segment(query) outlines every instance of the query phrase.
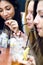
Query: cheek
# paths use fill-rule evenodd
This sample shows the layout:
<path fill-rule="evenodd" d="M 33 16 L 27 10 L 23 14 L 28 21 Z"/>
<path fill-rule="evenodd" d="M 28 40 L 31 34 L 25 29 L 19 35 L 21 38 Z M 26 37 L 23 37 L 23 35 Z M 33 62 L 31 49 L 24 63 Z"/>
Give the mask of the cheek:
<path fill-rule="evenodd" d="M 0 15 L 3 19 L 3 13 L 1 13 Z"/>
<path fill-rule="evenodd" d="M 42 18 L 41 23 L 42 29 L 43 27 L 43 20 Z"/>
<path fill-rule="evenodd" d="M 39 36 L 42 37 L 43 37 L 43 35 L 40 31 Z"/>
<path fill-rule="evenodd" d="M 12 8 L 9 13 L 10 13 L 12 17 L 15 15 L 15 10 Z"/>
<path fill-rule="evenodd" d="M 32 14 L 31 19 L 33 22 L 33 16 Z"/>
<path fill-rule="evenodd" d="M 40 37 L 43 37 L 43 29 L 41 30 L 40 30 L 38 34 L 39 34 Z"/>

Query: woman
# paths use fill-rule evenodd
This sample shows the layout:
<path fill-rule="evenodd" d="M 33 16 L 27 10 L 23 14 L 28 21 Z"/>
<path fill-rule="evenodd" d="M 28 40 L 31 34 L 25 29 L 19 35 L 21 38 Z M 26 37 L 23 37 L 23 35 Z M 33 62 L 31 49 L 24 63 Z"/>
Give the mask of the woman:
<path fill-rule="evenodd" d="M 0 3 L 0 17 L 1 15 L 0 21 L 2 21 L 1 24 L 3 22 L 2 26 L 0 28 L 4 28 L 2 27 L 4 23 L 4 21 L 11 19 L 16 20 L 19 26 L 19 29 L 23 32 L 22 24 L 21 19 L 19 7 L 17 0 L 11 1 L 13 0 L 8 1 L 10 0 L 7 0 L 7 3 L 6 0 L 4 1 L 1 0 Z M 2 17 L 3 19 L 4 20 L 1 19 Z M 2 3 L 3 5 L 1 5 Z M 4 5 L 4 7 L 2 6 Z M 5 4 L 6 3 L 8 4 Z M 6 6 L 8 7 L 5 7 Z"/>
<path fill-rule="evenodd" d="M 4 50 L 4 51 L 2 51 L 2 52 L 0 51 L 1 52 L 1 56 L 2 56 L 2 52 L 3 52 L 3 55 L 5 55 L 3 57 L 5 56 L 5 58 L 3 58 L 5 60 L 5 59 L 7 60 L 6 58 L 8 58 L 9 59 L 9 55 L 11 54 L 9 53 L 10 48 L 0 48 L 0 50 L 2 49 L 2 50 Z M 8 24 L 10 25 L 11 23 L 13 24 L 12 21 L 14 21 L 15 20 L 9 19 L 9 17 L 4 17 L 2 16 L 2 12 L 0 12 L 1 17 L 2 16 L 2 18 L 4 18 L 4 19 L 8 19 L 8 20 L 5 21 L 6 26 Z M 10 55 L 10 61 L 8 60 L 9 62 L 4 61 L 4 65 L 8 63 L 10 65 L 12 64 L 12 59 Z M 4 11 L 1 9 L 1 6 L 7 2 L 9 4 L 7 1 L 2 1 L 0 2 L 0 5 L 2 5 L 0 6 L 0 11 Z M 23 39 L 26 37 L 24 36 L 25 35 L 20 32 L 20 36 L 19 37 L 20 39 L 22 38 L 23 35 Z M 16 63 L 18 63 L 17 65 L 20 63 L 20 65 L 21 65 L 21 63 L 24 64 L 23 62 L 19 61 L 19 63 L 17 62 Z M 6 49 L 8 50 L 8 52 L 7 51 L 8 55 L 6 56 Z M 16 32 L 13 29 L 12 31 Z M 30 59 L 29 62 L 31 62 L 30 60 L 32 60 Z M 2 65 L 3 61 L 1 62 Z M 17 28 L 18 28 L 18 25 L 17 25 Z M 13 5 L 10 4 L 11 6 Z M 15 22 L 17 24 L 16 21 Z M 22 41 L 21 43 L 23 43 Z M 13 64 L 15 64 L 15 62 Z M 32 62 L 34 64 L 34 62 Z M 4 9 L 4 6 L 3 9 Z M 11 22 L 8 22 L 11 21 Z M 10 28 L 9 26 L 8 27 Z M 22 37 L 21 34 L 22 34 Z M 18 37 L 17 37 L 18 40 Z M 21 38 L 20 37 L 21 36 Z M 16 38 L 14 37 L 14 38 Z M 6 7 L 5 7 L 6 8 Z M 5 11 L 5 10 L 4 10 Z M 11 26 L 12 26 L 12 25 Z M 15 28 L 14 28 L 15 29 Z M 16 34 L 16 33 L 15 34 Z M 27 38 L 26 38 L 27 39 Z M 25 40 L 26 41 L 26 40 Z M 8 56 L 8 57 L 7 57 Z M 1 58 L 2 59 L 2 58 Z M 34 59 L 33 59 L 34 60 Z"/>
<path fill-rule="evenodd" d="M 16 34 L 16 32 L 18 32 L 18 24 L 19 24 L 19 28 L 21 31 L 24 31 L 22 30 L 22 26 L 21 26 L 21 19 L 19 17 L 20 15 L 18 7 L 19 8 L 17 1 L 15 0 L 13 1 L 12 0 L 4 0 L 4 1 L 3 0 L 0 0 L 0 30 L 4 30 L 4 32 L 2 32 L 2 35 L 0 31 L 0 37 L 2 37 L 3 38 L 3 40 L 1 41 L 1 45 L 0 45 L 0 65 L 2 64 L 2 65 L 6 65 L 7 64 L 7 65 L 12 65 L 12 59 L 10 55 L 10 48 L 9 45 L 8 45 L 5 47 L 5 46 L 9 42 L 8 41 L 5 43 L 5 40 L 7 40 L 8 39 L 8 37 L 10 38 L 10 33 L 14 32 Z M 8 37 L 4 37 L 4 35 L 6 36 L 8 34 Z M 12 30 L 12 28 L 15 28 Z M 21 32 L 20 32 L 20 35 L 21 35 Z M 4 39 L 4 38 L 7 38 L 7 39 Z M 5 45 L 2 44 L 5 43 Z M 17 63 L 17 65 L 20 63 Z M 13 63 L 14 65 L 15 63 Z M 3 33 L 6 32 L 6 33 Z M 6 25 L 8 25 L 6 26 Z M 11 28 L 11 27 L 13 27 Z M 6 34 L 6 33 L 8 33 Z M 5 34 L 3 35 L 3 34 Z M 3 5 L 4 5 L 4 6 Z M 18 21 L 18 22 L 17 21 Z M 13 26 L 14 25 L 14 26 Z M 9 28 L 10 28 L 10 29 Z M 16 31 L 16 32 L 15 31 Z M 17 34 L 18 35 L 18 34 Z M 22 34 L 23 35 L 23 34 Z M 4 37 L 4 38 L 3 37 Z M 1 38 L 0 38 L 1 39 Z"/>
<path fill-rule="evenodd" d="M 27 0 L 25 5 L 25 19 L 27 24 L 28 23 L 27 25 L 28 25 L 28 28 L 32 29 L 33 28 L 33 7 L 34 7 L 34 1 L 33 0 Z M 30 26 L 28 24 L 30 24 Z M 29 18 L 29 21 L 28 21 Z M 30 5 L 32 5 L 30 6 Z M 31 15 L 30 15 L 31 14 Z M 32 21 L 31 20 L 32 20 Z M 30 22 L 30 23 L 29 23 Z"/>
<path fill-rule="evenodd" d="M 33 14 L 34 2 L 33 0 L 29 1 L 31 0 L 27 0 L 26 2 L 25 11 L 25 21 L 26 25 L 25 28 L 26 26 L 26 31 L 29 36 L 30 42 L 32 45 L 33 45 L 36 39 L 36 36 L 34 35 L 36 35 L 34 31 L 33 33 L 34 29 L 33 18 Z"/>
<path fill-rule="evenodd" d="M 36 34 L 37 34 L 37 45 L 36 44 L 35 51 L 34 51 L 36 55 L 39 63 L 39 65 L 42 65 L 43 64 L 43 7 L 42 6 L 43 6 L 43 0 L 38 0 L 38 3 L 37 0 L 35 0 L 35 4 L 34 4 L 34 17 L 35 19 L 34 19 L 35 28 L 36 28 Z M 37 13 L 37 15 L 35 13 Z M 36 15 L 36 18 L 35 15 Z M 38 49 L 36 50 L 36 49 Z M 35 52 L 36 51 L 36 52 Z"/>
<path fill-rule="evenodd" d="M 34 30 L 33 17 L 33 12 L 34 4 L 34 0 L 27 0 L 25 6 L 25 17 L 26 29 L 28 36 L 28 37 L 30 44 L 28 44 L 28 40 L 27 43 L 27 45 L 31 46 L 30 47 L 31 51 L 30 49 L 31 53 L 29 54 L 32 54 L 35 58 L 37 62 L 37 60 L 36 56 L 33 50 L 31 49 L 33 49 L 35 45 L 34 44 L 36 40 L 36 32 Z M 27 30 L 28 27 L 28 32 Z"/>
<path fill-rule="evenodd" d="M 27 0 L 27 3 L 25 4 L 27 4 L 25 12 L 26 12 L 25 15 L 26 21 L 28 28 L 28 32 L 29 30 L 28 35 L 29 33 L 29 38 L 28 38 L 30 42 L 30 46 L 32 46 L 30 48 L 34 50 L 32 50 L 33 52 L 34 57 L 35 55 L 36 60 L 36 64 L 38 65 L 38 61 L 37 63 L 38 60 L 36 54 L 35 54 L 37 50 L 38 45 L 37 42 L 37 37 L 35 29 L 33 22 L 33 18 L 34 18 L 36 14 L 36 11 L 35 14 L 32 12 L 34 12 L 33 7 L 34 9 L 34 1 L 32 0 L 29 2 L 29 0 Z M 37 0 L 36 3 L 38 2 Z M 34 15 L 34 17 L 32 16 Z M 28 5 L 28 3 L 29 3 L 29 4 Z M 36 5 L 35 4 L 35 6 L 36 6 Z M 36 7 L 35 8 L 36 10 Z M 36 48 L 36 46 L 37 46 L 37 47 Z M 34 54 L 34 52 L 35 52 L 35 53 Z"/>

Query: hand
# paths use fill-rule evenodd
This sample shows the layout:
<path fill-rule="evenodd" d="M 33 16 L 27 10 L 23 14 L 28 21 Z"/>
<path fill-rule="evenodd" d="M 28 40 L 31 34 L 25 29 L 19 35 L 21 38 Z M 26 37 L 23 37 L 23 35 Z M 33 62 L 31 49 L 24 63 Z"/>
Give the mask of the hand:
<path fill-rule="evenodd" d="M 22 32 L 19 30 L 18 31 L 15 36 L 15 33 L 13 33 L 13 37 L 17 37 L 16 36 L 23 38 L 23 39 L 25 42 L 26 43 L 27 41 L 27 35 Z M 25 45 L 26 45 L 26 44 L 25 44 Z"/>
<path fill-rule="evenodd" d="M 35 58 L 33 56 L 29 55 L 27 61 L 29 62 L 25 65 L 36 65 Z"/>
<path fill-rule="evenodd" d="M 14 20 L 10 19 L 10 20 L 5 21 L 5 25 L 7 25 L 10 29 L 12 31 L 16 33 L 18 30 L 18 24 L 16 20 Z"/>
<path fill-rule="evenodd" d="M 33 56 L 29 55 L 27 60 L 26 61 L 24 60 L 18 60 L 19 63 L 26 65 L 36 65 L 35 58 Z"/>

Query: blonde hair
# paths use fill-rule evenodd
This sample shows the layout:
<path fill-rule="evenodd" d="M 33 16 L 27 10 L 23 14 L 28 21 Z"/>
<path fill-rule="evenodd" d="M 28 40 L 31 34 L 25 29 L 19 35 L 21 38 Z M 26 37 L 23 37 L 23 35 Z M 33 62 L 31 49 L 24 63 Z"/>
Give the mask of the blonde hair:
<path fill-rule="evenodd" d="M 29 32 L 31 31 L 30 30 L 27 25 L 25 26 L 26 34 L 29 35 L 29 33 L 30 33 L 29 40 L 30 38 L 30 43 L 33 43 L 35 41 L 36 37 L 36 32 Z M 28 13 L 28 6 L 30 2 L 31 1 L 35 1 L 33 0 L 26 0 L 25 7 L 25 24 L 26 22 L 26 17 Z M 34 40 L 33 41 L 33 39 L 34 39 Z"/>
<path fill-rule="evenodd" d="M 34 1 L 32 0 L 26 0 L 25 7 L 25 24 L 26 22 L 26 17 L 28 13 L 28 6 L 30 1 Z M 29 29 L 27 25 L 25 27 L 26 33 L 28 36 L 29 30 Z"/>

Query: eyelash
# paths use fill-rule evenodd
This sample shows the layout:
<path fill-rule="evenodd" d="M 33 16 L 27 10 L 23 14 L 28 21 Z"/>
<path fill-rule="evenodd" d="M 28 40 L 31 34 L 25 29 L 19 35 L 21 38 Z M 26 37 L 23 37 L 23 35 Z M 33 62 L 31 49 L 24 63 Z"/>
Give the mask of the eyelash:
<path fill-rule="evenodd" d="M 43 14 L 42 16 L 39 17 L 43 18 Z"/>
<path fill-rule="evenodd" d="M 6 8 L 6 10 L 10 10 L 10 8 Z"/>
<path fill-rule="evenodd" d="M 1 13 L 3 10 L 0 10 Z"/>
<path fill-rule="evenodd" d="M 12 8 L 6 8 L 6 10 L 10 10 Z M 3 10 L 0 10 L 1 13 Z"/>

